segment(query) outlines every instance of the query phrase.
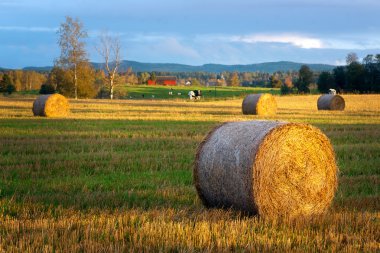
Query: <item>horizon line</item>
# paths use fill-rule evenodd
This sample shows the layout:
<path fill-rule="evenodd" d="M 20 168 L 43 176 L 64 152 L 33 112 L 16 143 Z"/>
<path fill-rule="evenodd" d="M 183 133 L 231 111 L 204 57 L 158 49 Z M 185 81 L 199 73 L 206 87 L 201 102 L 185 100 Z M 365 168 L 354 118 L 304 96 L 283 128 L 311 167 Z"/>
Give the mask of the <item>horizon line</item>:
<path fill-rule="evenodd" d="M 253 63 L 243 64 L 234 64 L 212 63 L 206 63 L 199 65 L 194 65 L 181 63 L 169 62 L 146 62 L 134 60 L 121 60 L 121 62 L 133 62 L 145 64 L 171 64 L 188 66 L 195 67 L 201 67 L 207 65 L 212 65 L 233 66 L 244 66 L 255 65 L 271 63 L 278 63 L 282 62 L 299 64 L 310 65 L 317 65 L 336 66 L 342 66 L 344 65 L 339 65 L 324 63 L 313 63 L 299 62 L 287 60 L 271 61 Z M 28 65 L 20 68 L 10 68 L 2 66 L 0 66 L 1 71 L 2 70 L 22 70 L 28 68 L 50 68 L 54 67 L 54 65 L 34 66 L 35 65 L 29 66 Z M 89 61 L 89 63 L 94 64 L 105 64 L 102 62 Z"/>

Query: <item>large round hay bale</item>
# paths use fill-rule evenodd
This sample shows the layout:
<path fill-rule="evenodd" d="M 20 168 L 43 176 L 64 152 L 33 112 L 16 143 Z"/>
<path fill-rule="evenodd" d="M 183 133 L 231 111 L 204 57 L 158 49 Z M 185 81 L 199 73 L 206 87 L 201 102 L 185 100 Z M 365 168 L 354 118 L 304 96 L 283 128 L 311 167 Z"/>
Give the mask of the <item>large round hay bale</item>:
<path fill-rule="evenodd" d="M 307 124 L 272 121 L 246 121 L 244 122 L 234 122 L 222 124 L 211 131 L 199 146 L 197 151 L 194 168 L 194 183 L 200 198 L 206 207 L 219 207 L 232 208 L 253 214 L 269 217 L 283 216 L 287 217 L 306 216 L 324 213 L 332 201 L 336 190 L 338 169 L 336 165 L 335 154 L 328 138 L 318 129 Z"/>
<path fill-rule="evenodd" d="M 59 94 L 50 94 L 48 95 L 42 95 L 37 98 L 34 102 L 33 105 L 33 109 L 32 109 L 34 116 L 58 117 L 60 117 L 67 116 L 69 112 L 69 104 L 67 99 L 63 96 Z"/>
<path fill-rule="evenodd" d="M 317 103 L 318 110 L 344 110 L 345 106 L 345 101 L 342 96 L 331 94 L 324 94 L 319 97 Z"/>
<path fill-rule="evenodd" d="M 245 97 L 242 103 L 242 110 L 243 114 L 248 114 L 261 115 L 266 116 L 275 115 L 277 111 L 277 104 L 275 98 L 270 94 L 250 94 Z"/>

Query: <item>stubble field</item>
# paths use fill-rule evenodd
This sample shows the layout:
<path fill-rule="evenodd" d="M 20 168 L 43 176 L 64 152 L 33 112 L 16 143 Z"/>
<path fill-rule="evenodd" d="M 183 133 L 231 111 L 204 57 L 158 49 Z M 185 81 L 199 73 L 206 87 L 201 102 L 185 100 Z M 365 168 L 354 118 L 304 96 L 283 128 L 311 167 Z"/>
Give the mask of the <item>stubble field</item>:
<path fill-rule="evenodd" d="M 342 112 L 316 111 L 317 96 L 276 96 L 279 109 L 277 116 L 268 118 L 241 115 L 241 99 L 220 101 L 195 102 L 176 100 L 86 100 L 70 101 L 72 115 L 64 119 L 33 117 L 31 110 L 33 98 L 0 98 L 0 251 L 36 252 L 121 251 L 203 252 L 232 251 L 268 251 L 291 252 L 319 251 L 374 252 L 380 249 L 380 95 L 345 95 L 346 110 Z M 196 148 L 207 132 L 221 122 L 246 120 L 267 119 L 309 123 L 320 128 L 332 141 L 340 170 L 338 190 L 331 209 L 325 216 L 309 220 L 287 221 L 266 220 L 258 217 L 248 217 L 231 210 L 208 210 L 203 207 L 192 184 L 192 168 Z"/>

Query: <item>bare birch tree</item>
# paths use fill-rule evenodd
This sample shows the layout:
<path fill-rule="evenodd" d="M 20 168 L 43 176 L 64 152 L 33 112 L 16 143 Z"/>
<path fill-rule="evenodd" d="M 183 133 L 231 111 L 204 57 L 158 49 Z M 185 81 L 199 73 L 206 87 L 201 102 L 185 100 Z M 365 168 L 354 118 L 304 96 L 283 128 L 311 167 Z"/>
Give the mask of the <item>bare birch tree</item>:
<path fill-rule="evenodd" d="M 98 53 L 101 55 L 104 60 L 106 75 L 109 91 L 110 99 L 114 99 L 113 98 L 115 83 L 115 78 L 117 74 L 117 71 L 119 67 L 121 62 L 120 55 L 120 51 L 121 47 L 120 44 L 120 40 L 116 37 L 110 37 L 107 33 L 103 33 L 100 37 L 100 44 L 97 48 Z"/>
<path fill-rule="evenodd" d="M 59 59 L 57 63 L 64 69 L 73 71 L 74 95 L 75 99 L 79 98 L 78 97 L 78 68 L 81 63 L 88 63 L 84 40 L 87 36 L 87 32 L 83 28 L 83 23 L 76 18 L 75 20 L 67 15 L 65 23 L 62 23 L 58 31 L 59 37 L 59 45 L 61 49 L 61 54 Z"/>

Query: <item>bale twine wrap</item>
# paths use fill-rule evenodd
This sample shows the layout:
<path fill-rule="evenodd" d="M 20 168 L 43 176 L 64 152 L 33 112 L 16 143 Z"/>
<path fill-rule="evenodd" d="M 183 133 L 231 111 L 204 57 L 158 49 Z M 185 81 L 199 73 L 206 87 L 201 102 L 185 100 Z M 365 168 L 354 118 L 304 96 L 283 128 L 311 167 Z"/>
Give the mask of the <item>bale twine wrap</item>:
<path fill-rule="evenodd" d="M 32 109 L 34 116 L 58 117 L 60 117 L 67 116 L 69 112 L 69 104 L 67 99 L 63 96 L 59 94 L 50 94 L 48 95 L 42 95 L 37 98 L 34 102 L 33 105 L 33 109 Z"/>
<path fill-rule="evenodd" d="M 243 114 L 248 114 L 261 115 L 266 116 L 275 115 L 277 111 L 277 104 L 275 98 L 270 94 L 250 94 L 245 97 L 242 103 L 242 110 Z"/>
<path fill-rule="evenodd" d="M 268 217 L 281 216 L 289 217 L 300 216 L 306 216 L 324 213 L 333 199 L 337 186 L 337 176 L 338 170 L 335 160 L 335 154 L 328 138 L 318 129 L 307 124 L 281 122 L 273 121 L 246 121 L 225 123 L 215 128 L 209 133 L 198 147 L 194 167 L 194 183 L 200 198 L 206 207 L 218 207 L 231 208 L 252 214 L 257 214 Z"/>
<path fill-rule="evenodd" d="M 345 101 L 342 96 L 331 94 L 324 94 L 319 97 L 317 103 L 318 110 L 344 110 L 345 106 Z"/>

